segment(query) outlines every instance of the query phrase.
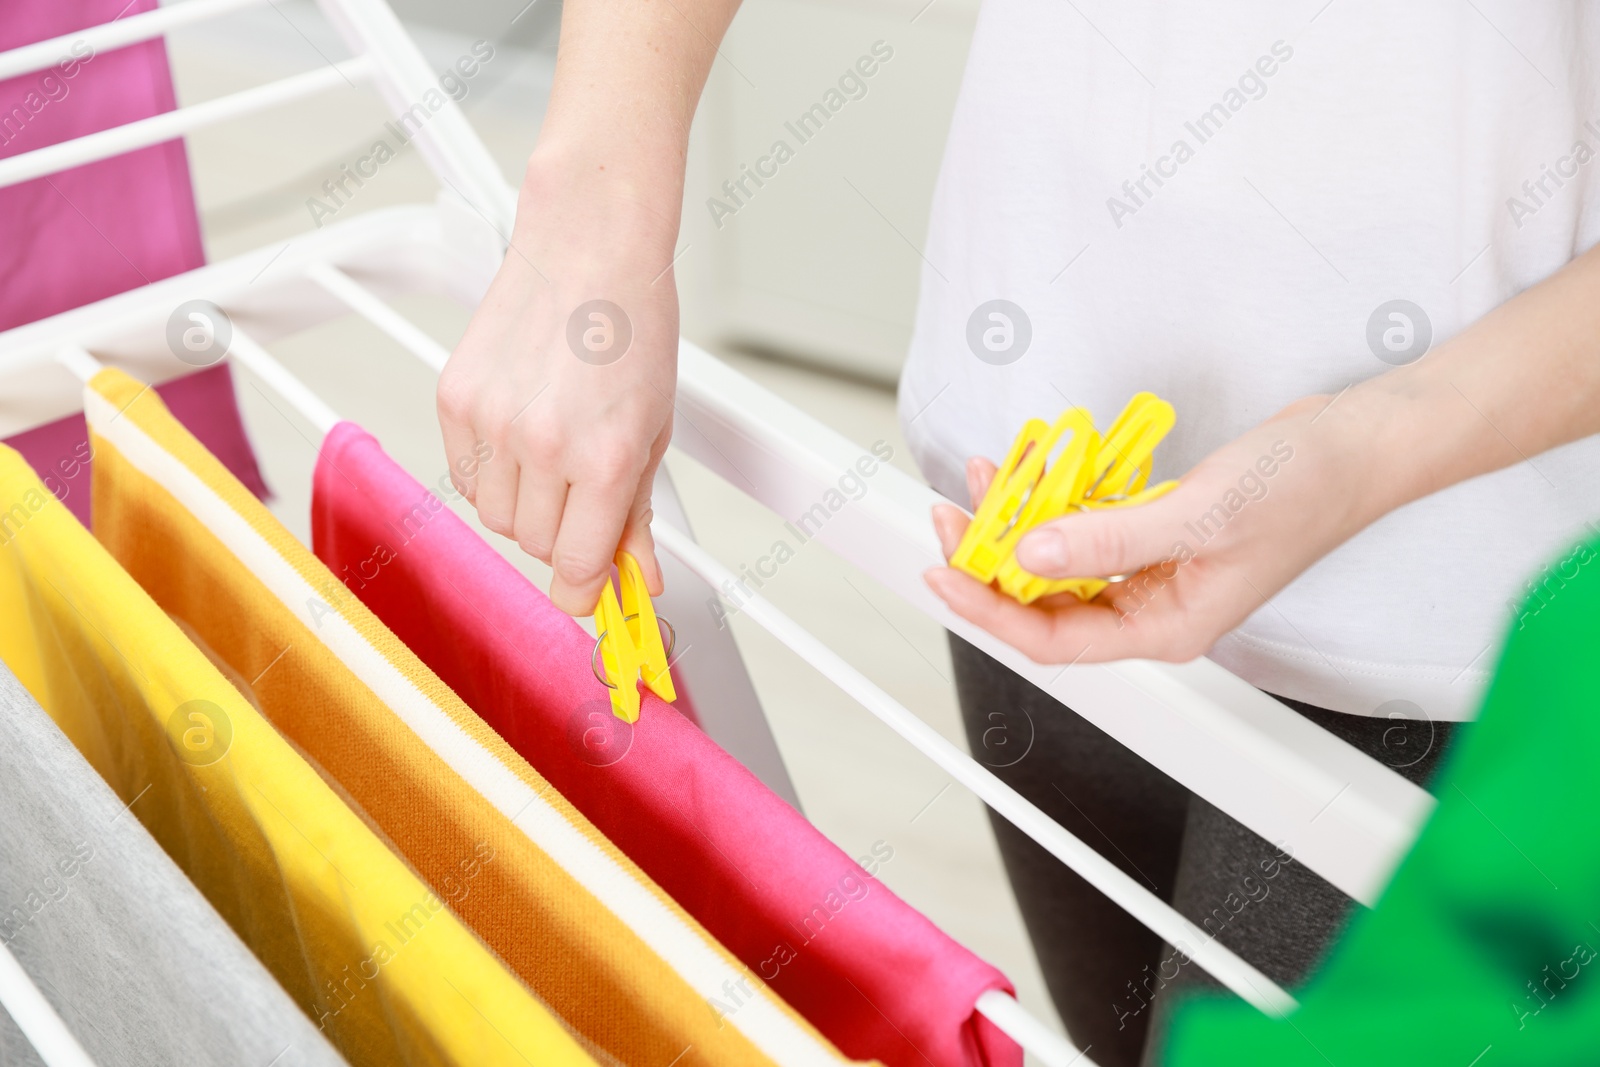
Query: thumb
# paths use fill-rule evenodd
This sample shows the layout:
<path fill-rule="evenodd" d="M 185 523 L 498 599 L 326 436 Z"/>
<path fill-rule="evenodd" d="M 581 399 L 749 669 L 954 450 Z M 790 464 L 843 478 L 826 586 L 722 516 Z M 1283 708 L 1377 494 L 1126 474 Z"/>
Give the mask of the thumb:
<path fill-rule="evenodd" d="M 1134 573 L 1170 558 L 1181 536 L 1181 504 L 1173 500 L 1182 496 L 1182 487 L 1146 504 L 1074 513 L 1041 525 L 1023 537 L 1016 548 L 1016 559 L 1025 570 L 1046 578 L 1105 577 Z"/>

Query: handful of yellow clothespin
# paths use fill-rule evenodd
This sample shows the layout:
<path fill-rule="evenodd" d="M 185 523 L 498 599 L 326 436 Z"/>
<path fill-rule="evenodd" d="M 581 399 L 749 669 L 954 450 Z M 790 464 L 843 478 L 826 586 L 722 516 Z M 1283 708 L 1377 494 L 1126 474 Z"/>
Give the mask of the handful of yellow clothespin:
<path fill-rule="evenodd" d="M 621 590 L 621 598 L 609 577 L 597 603 L 594 617 L 598 636 L 591 665 L 596 677 L 610 688 L 610 701 L 613 715 L 631 724 L 639 719 L 641 699 L 637 684 L 642 678 L 647 688 L 670 704 L 676 696 L 669 668 L 670 647 L 664 647 L 657 617 L 638 562 L 628 552 L 619 552 L 616 558 Z M 658 621 L 666 626 L 676 639 L 670 623 L 663 618 Z"/>
<path fill-rule="evenodd" d="M 1146 489 L 1153 450 L 1176 422 L 1172 405 L 1145 391 L 1133 397 L 1103 438 L 1095 429 L 1090 413 L 1080 408 L 1067 408 L 1052 426 L 1032 418 L 1021 429 L 950 561 L 950 565 L 985 583 L 997 583 L 1001 590 L 1025 605 L 1051 593 L 1072 592 L 1086 602 L 1110 584 L 1104 577 L 1048 579 L 1024 571 L 1013 556 L 1020 539 L 1036 526 L 1074 512 L 1145 503 L 1165 494 L 1179 483 L 1170 480 Z M 1047 470 L 1047 462 L 1067 433 L 1071 435 Z"/>

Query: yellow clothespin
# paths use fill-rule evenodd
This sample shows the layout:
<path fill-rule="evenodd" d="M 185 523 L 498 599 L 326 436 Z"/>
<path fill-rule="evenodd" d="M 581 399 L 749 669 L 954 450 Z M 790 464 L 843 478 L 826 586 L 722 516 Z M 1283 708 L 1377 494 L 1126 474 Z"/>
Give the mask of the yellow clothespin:
<path fill-rule="evenodd" d="M 1069 407 L 1051 427 L 1036 418 L 1028 421 L 1019 433 L 950 561 L 951 566 L 999 588 L 1025 605 L 1051 593 L 1072 592 L 1084 600 L 1091 599 L 1109 584 L 1103 577 L 1048 579 L 1027 573 L 1014 559 L 1015 548 L 1027 531 L 1070 512 L 1139 504 L 1156 498 L 1178 485 L 1174 480 L 1147 488 L 1152 451 L 1176 421 L 1171 405 L 1147 392 L 1134 396 L 1102 439 L 1087 411 Z"/>
<path fill-rule="evenodd" d="M 657 617 L 638 562 L 628 552 L 619 552 L 616 558 L 621 590 L 620 600 L 612 581 L 608 578 L 596 607 L 595 620 L 598 634 L 596 652 L 604 669 L 595 671 L 597 677 L 611 689 L 610 699 L 613 712 L 618 718 L 630 723 L 637 721 L 640 711 L 639 681 L 669 704 L 676 696 L 668 664 L 670 649 L 664 647 Z"/>

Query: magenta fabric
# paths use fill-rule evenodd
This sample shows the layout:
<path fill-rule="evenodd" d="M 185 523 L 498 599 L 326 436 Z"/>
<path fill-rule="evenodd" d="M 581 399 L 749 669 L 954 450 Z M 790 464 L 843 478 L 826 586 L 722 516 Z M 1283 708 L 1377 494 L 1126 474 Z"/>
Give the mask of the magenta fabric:
<path fill-rule="evenodd" d="M 984 990 L 1013 988 L 1003 975 L 955 942 L 875 879 L 674 709 L 646 691 L 640 718 L 631 728 L 610 716 L 606 691 L 590 672 L 591 638 L 425 488 L 410 477 L 358 426 L 341 422 L 323 443 L 315 475 L 312 522 L 314 552 L 467 703 L 724 945 L 851 1057 L 880 1060 L 889 1067 L 1021 1067 L 1022 1051 L 973 1009 Z M 738 1010 L 734 990 L 724 1010 Z"/>
<path fill-rule="evenodd" d="M 0 248 L 0 330 L 41 318 L 203 265 L 204 257 L 184 144 L 175 140 L 0 190 L 0 214 L 6 237 Z M 175 99 L 163 41 L 159 39 L 112 51 L 66 50 L 56 66 L 0 82 L 0 158 L 10 157 L 119 124 L 174 109 Z M 0 28 L 0 49 L 12 48 L 155 8 L 156 0 L 4 0 Z"/>
<path fill-rule="evenodd" d="M 5 330 L 201 266 L 205 261 L 184 144 L 175 140 L 0 190 L 0 330 Z M 160 39 L 100 53 L 81 45 L 67 47 L 54 67 L 0 82 L 0 158 L 14 156 L 115 125 L 174 109 L 175 99 L 164 43 Z M 259 497 L 268 493 L 242 427 L 228 367 L 223 365 L 165 384 L 159 390 L 181 420 Z M 0 0 L 0 51 L 154 9 L 154 0 Z M 87 435 L 78 415 L 9 439 L 82 521 L 88 522 Z"/>

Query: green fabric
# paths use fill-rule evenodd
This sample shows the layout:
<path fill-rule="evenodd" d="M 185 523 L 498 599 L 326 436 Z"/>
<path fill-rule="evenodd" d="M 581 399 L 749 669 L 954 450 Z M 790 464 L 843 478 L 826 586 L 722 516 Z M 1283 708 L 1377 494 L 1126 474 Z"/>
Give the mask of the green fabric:
<path fill-rule="evenodd" d="M 1491 1067 L 1576 1065 L 1600 1060 L 1600 737 L 1600 542 L 1590 542 L 1563 559 L 1516 620 L 1478 722 L 1448 760 L 1435 790 L 1441 802 L 1375 909 L 1360 914 L 1300 998 L 1302 1007 L 1287 1020 L 1270 1020 L 1240 1002 L 1207 997 L 1184 1003 L 1174 1018 L 1165 1062 L 1170 1067 L 1439 1065 Z"/>

